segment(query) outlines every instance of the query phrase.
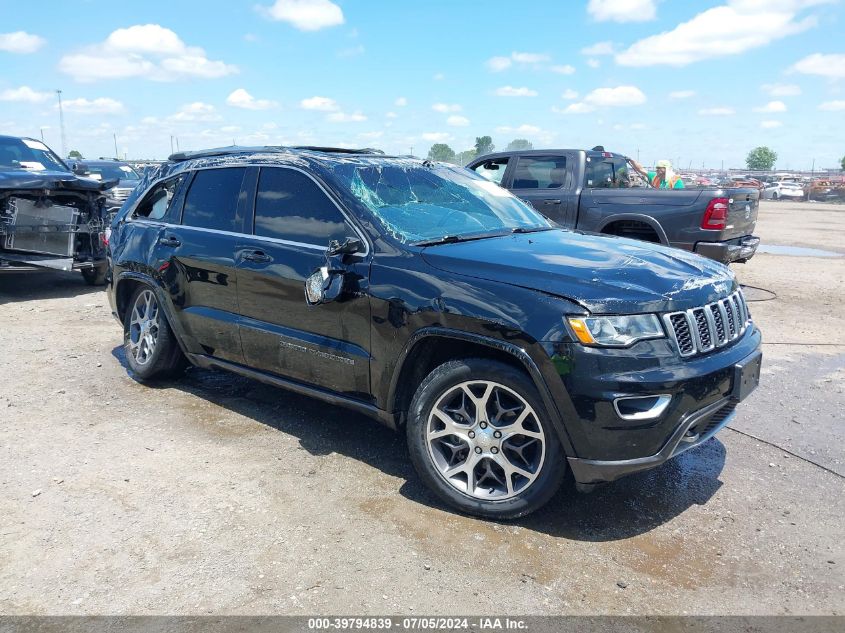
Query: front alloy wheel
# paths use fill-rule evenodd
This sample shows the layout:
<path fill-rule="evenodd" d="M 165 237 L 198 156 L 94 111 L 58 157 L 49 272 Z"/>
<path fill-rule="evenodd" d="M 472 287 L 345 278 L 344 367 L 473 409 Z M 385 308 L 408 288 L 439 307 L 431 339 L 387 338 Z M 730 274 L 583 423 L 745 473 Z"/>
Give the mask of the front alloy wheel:
<path fill-rule="evenodd" d="M 428 419 L 427 435 L 429 455 L 443 478 L 458 490 L 475 498 L 485 500 L 502 500 L 515 496 L 534 482 L 543 464 L 546 442 L 544 432 L 531 405 L 516 392 L 502 384 L 493 381 L 480 380 L 461 383 L 444 393 L 434 405 Z"/>
<path fill-rule="evenodd" d="M 406 431 L 411 459 L 419 476 L 442 500 L 463 512 L 493 519 L 511 519 L 526 515 L 544 505 L 559 488 L 567 468 L 565 454 L 536 387 L 527 374 L 516 366 L 483 357 L 448 361 L 434 369 L 419 385 L 409 407 Z"/>

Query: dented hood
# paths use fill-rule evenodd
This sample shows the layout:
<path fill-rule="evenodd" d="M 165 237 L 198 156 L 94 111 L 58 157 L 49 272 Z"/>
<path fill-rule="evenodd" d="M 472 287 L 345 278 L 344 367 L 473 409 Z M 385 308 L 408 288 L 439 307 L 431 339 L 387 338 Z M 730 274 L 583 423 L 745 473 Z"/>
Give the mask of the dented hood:
<path fill-rule="evenodd" d="M 734 275 L 725 265 L 684 251 L 623 238 L 592 235 L 562 230 L 514 235 L 425 247 L 423 258 L 434 267 L 457 274 L 533 289 L 572 300 L 594 313 L 633 313 L 674 311 L 703 305 L 725 296 L 736 287 Z"/>
<path fill-rule="evenodd" d="M 79 177 L 70 172 L 52 171 L 0 170 L 0 193 L 5 190 L 33 190 L 74 191 L 78 192 L 82 191 L 99 192 L 114 185 L 116 181 L 98 181 Z"/>

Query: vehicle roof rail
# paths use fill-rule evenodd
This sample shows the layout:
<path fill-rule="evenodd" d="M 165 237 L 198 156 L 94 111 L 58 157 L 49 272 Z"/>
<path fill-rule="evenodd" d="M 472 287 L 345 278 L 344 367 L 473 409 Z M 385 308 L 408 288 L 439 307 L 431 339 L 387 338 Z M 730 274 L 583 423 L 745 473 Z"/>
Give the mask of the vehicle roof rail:
<path fill-rule="evenodd" d="M 293 151 L 311 151 L 327 153 L 360 154 L 384 154 L 381 150 L 370 148 L 357 149 L 313 146 L 228 146 L 226 147 L 214 148 L 205 150 L 176 152 L 170 155 L 168 160 L 176 162 L 199 158 L 204 158 L 237 154 L 270 153 L 289 153 Z"/>

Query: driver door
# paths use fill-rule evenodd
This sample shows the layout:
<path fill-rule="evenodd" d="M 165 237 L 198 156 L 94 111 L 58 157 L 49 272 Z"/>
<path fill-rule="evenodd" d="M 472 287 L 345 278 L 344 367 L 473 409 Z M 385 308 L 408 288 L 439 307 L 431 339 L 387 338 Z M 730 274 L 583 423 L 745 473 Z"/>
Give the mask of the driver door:
<path fill-rule="evenodd" d="M 259 174 L 249 232 L 236 246 L 241 339 L 246 365 L 289 379 L 338 392 L 353 397 L 369 393 L 370 329 L 370 304 L 368 294 L 369 252 L 354 257 L 348 267 L 347 290 L 338 300 L 318 305 L 308 305 L 305 294 L 305 280 L 316 270 L 326 264 L 325 252 L 330 240 L 344 241 L 347 237 L 363 238 L 330 195 L 318 182 L 302 171 L 284 167 L 262 167 Z"/>

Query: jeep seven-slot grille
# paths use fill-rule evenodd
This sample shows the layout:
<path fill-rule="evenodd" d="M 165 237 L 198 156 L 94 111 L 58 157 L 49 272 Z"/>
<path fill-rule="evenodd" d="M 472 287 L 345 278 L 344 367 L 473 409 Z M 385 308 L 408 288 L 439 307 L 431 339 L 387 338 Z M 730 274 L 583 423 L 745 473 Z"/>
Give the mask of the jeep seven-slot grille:
<path fill-rule="evenodd" d="M 681 356 L 688 357 L 722 347 L 736 340 L 744 333 L 749 321 L 748 309 L 740 290 L 730 296 L 705 306 L 668 314 L 663 317 L 672 338 L 676 343 Z"/>

